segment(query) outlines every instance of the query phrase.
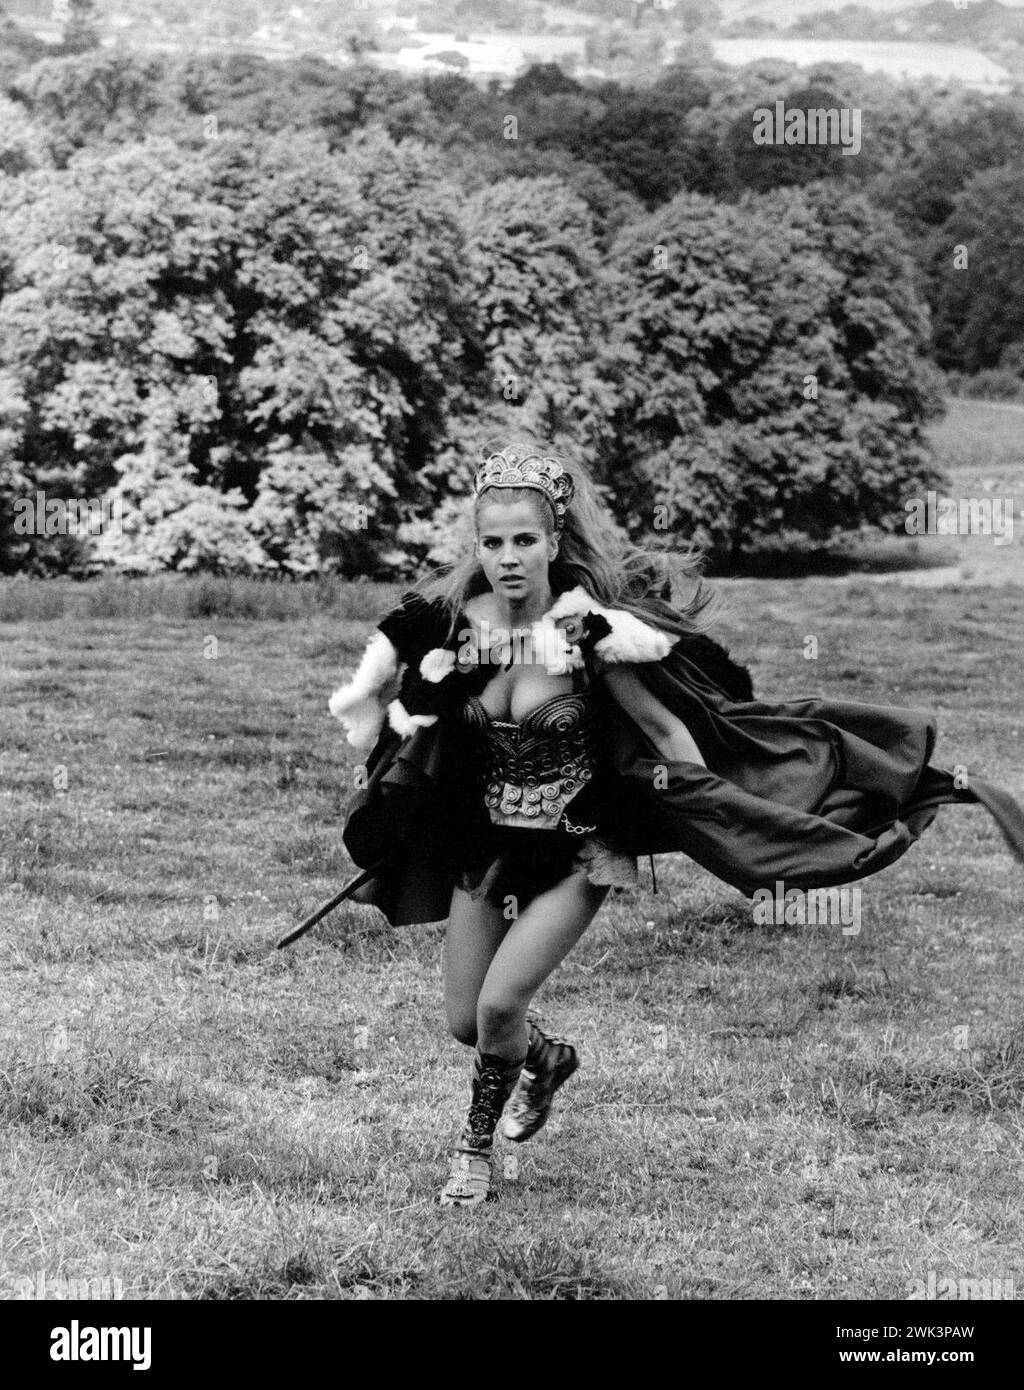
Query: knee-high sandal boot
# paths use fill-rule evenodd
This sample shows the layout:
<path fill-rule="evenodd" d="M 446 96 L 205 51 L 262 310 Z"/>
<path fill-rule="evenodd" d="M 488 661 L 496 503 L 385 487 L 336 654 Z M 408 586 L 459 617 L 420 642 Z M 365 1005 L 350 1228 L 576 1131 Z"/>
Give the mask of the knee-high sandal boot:
<path fill-rule="evenodd" d="M 491 1188 L 493 1135 L 505 1105 L 515 1086 L 523 1066 L 523 1060 L 511 1062 L 500 1057 L 477 1050 L 474 1062 L 471 1103 L 467 1120 L 452 1156 L 450 1177 L 440 1196 L 440 1205 L 472 1205 L 488 1200 Z"/>
<path fill-rule="evenodd" d="M 578 1068 L 579 1061 L 576 1049 L 562 1037 L 549 1037 L 531 1020 L 529 1024 L 529 1048 L 519 1081 L 502 1126 L 503 1136 L 515 1142 L 522 1142 L 534 1136 L 547 1121 L 555 1093 Z"/>

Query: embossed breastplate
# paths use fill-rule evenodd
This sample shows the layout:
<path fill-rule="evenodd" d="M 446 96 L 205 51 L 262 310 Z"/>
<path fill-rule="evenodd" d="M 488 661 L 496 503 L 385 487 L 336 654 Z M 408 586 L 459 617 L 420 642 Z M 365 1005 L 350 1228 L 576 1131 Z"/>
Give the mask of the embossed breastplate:
<path fill-rule="evenodd" d="M 594 777 L 599 757 L 593 709 L 586 693 L 553 696 L 529 714 L 521 723 L 493 720 L 476 695 L 468 698 L 462 710 L 463 721 L 480 736 L 482 765 L 480 769 L 485 804 L 494 825 L 535 829 L 557 829 L 568 805 Z"/>

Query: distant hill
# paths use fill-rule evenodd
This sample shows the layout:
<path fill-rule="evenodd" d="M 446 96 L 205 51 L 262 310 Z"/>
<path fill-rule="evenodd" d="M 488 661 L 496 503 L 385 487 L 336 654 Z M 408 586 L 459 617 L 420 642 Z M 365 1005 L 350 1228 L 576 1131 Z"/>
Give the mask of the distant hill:
<path fill-rule="evenodd" d="M 903 0 L 828 6 L 828 0 L 562 0 L 552 5 L 515 0 L 345 0 L 208 0 L 198 9 L 183 0 L 95 0 L 94 21 L 103 47 L 120 43 L 140 53 L 170 53 L 246 51 L 271 59 L 313 54 L 340 65 L 362 57 L 403 72 L 461 71 L 479 81 L 491 76 L 513 77 L 532 61 L 556 62 L 568 73 L 642 81 L 652 81 L 674 56 L 693 53 L 695 45 L 773 37 L 836 43 L 837 61 L 844 44 L 948 44 L 984 55 L 1015 79 L 1024 78 L 1024 1 L 973 0 L 959 9 L 949 0 L 910 6 Z M 50 0 L 8 0 L 8 37 L 0 40 L 1 73 L 10 74 L 58 48 L 63 32 Z M 971 82 L 969 56 L 930 63 L 927 51 L 912 64 L 913 73 L 963 74 Z M 763 56 L 756 46 L 744 45 L 752 60 Z"/>

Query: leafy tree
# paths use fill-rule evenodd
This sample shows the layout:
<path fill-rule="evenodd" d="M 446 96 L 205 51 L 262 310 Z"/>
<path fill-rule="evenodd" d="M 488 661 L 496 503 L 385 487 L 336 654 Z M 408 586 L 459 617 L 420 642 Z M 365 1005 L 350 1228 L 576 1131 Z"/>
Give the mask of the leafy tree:
<path fill-rule="evenodd" d="M 1021 324 L 1018 150 L 1024 115 L 1019 99 L 895 84 L 831 62 L 804 73 L 775 60 L 728 72 L 700 58 L 657 72 L 644 92 L 613 81 L 578 83 L 548 63 L 485 89 L 454 73 L 412 81 L 361 63 L 340 69 L 314 56 L 277 64 L 243 54 L 163 60 L 97 50 L 42 62 L 17 80 L 0 139 L 0 529 L 11 499 L 43 486 L 61 495 L 121 497 L 126 529 L 85 549 L 56 538 L 0 537 L 0 568 L 58 569 L 106 562 L 137 573 L 161 567 L 393 573 L 451 543 L 460 494 L 483 437 L 532 431 L 587 454 L 635 532 L 649 529 L 656 500 L 722 552 L 770 537 L 824 538 L 851 524 L 889 524 L 901 493 L 930 476 L 920 426 L 934 408 L 926 315 L 913 286 L 926 275 L 944 365 L 1016 377 Z M 753 147 L 752 111 L 781 95 L 788 106 L 864 109 L 864 147 L 856 159 L 816 147 Z M 909 264 L 893 216 L 910 232 L 918 268 Z M 953 246 L 963 242 L 971 267 L 952 269 Z M 592 0 L 630 14 L 633 0 Z M 988 184 L 970 176 L 996 160 Z"/>
<path fill-rule="evenodd" d="M 123 497 L 126 507 L 125 540 L 103 546 L 100 557 L 129 569 L 152 563 L 236 567 L 253 561 L 305 571 L 313 548 L 325 566 L 350 570 L 402 563 L 388 542 L 394 528 L 440 491 L 436 454 L 445 441 L 449 397 L 457 388 L 463 307 L 457 291 L 462 247 L 453 198 L 424 149 L 375 132 L 335 156 L 316 135 L 212 140 L 200 157 L 165 140 L 73 157 L 65 170 L 40 170 L 13 181 L 1 213 L 0 438 L 9 486 L 53 487 L 61 495 Z M 52 546 L 36 537 L 27 554 L 6 559 L 46 568 Z M 225 541 L 222 562 L 202 538 L 201 515 Z M 256 543 L 242 545 L 240 526 Z"/>
<path fill-rule="evenodd" d="M 15 82 L 12 94 L 25 106 L 34 123 L 47 132 L 50 150 L 55 161 L 63 166 L 76 150 L 105 141 L 124 143 L 144 136 L 162 101 L 161 87 L 166 68 L 162 58 L 147 58 L 123 51 L 94 50 L 73 56 L 49 58 L 34 65 Z"/>
<path fill-rule="evenodd" d="M 735 119 L 727 134 L 724 151 L 734 181 L 741 188 L 762 192 L 779 186 L 810 183 L 826 177 L 843 177 L 850 169 L 854 159 L 843 155 L 839 145 L 819 144 L 755 144 L 754 139 L 754 114 L 760 107 L 770 111 L 775 125 L 775 97 L 765 97 Z M 785 111 L 840 110 L 844 101 L 833 91 L 823 86 L 792 88 L 783 98 Z M 785 133 L 772 129 L 777 141 Z"/>
<path fill-rule="evenodd" d="M 525 148 L 517 166 L 508 161 L 501 162 L 500 171 L 508 177 L 537 178 L 555 178 L 560 181 L 565 192 L 582 200 L 589 210 L 598 245 L 603 251 L 620 228 L 643 214 L 643 206 L 635 196 L 616 186 L 602 171 L 559 148 L 544 148 L 537 150 Z M 484 175 L 484 183 L 497 181 L 498 163 L 493 167 L 477 156 L 476 170 Z"/>
<path fill-rule="evenodd" d="M 617 470 L 618 490 L 633 530 L 642 535 L 670 516 L 673 525 L 731 558 L 756 541 L 786 537 L 824 540 L 862 523 L 895 530 L 907 487 L 923 487 L 930 474 L 919 426 L 936 407 L 935 382 L 922 362 L 927 332 L 927 315 L 908 287 L 907 264 L 889 223 L 860 198 L 840 199 L 826 185 L 803 193 L 785 190 L 728 207 L 686 194 L 620 234 L 605 273 L 605 301 L 614 306 L 602 369 L 615 384 L 618 403 L 612 418 L 613 438 L 604 453 L 606 471 Z"/>
<path fill-rule="evenodd" d="M 1020 214 L 1024 203 L 1024 168 L 1018 160 L 999 168 L 982 172 L 970 180 L 955 200 L 951 216 L 934 234 L 930 243 L 930 290 L 935 322 L 934 337 L 939 364 L 971 373 L 997 366 L 1005 349 L 1024 340 L 1024 223 Z"/>
<path fill-rule="evenodd" d="M 479 144 L 487 144 L 506 153 L 509 142 L 503 140 L 503 122 L 509 108 L 507 100 L 500 99 L 495 91 L 483 91 L 468 78 L 457 72 L 435 75 L 425 75 L 421 84 L 422 93 L 431 114 L 434 133 L 428 137 L 445 149 L 462 148 L 475 152 Z"/>
<path fill-rule="evenodd" d="M 446 449 L 439 454 L 434 499 L 400 525 L 395 537 L 411 556 L 440 563 L 453 557 L 452 546 L 459 534 L 460 509 L 485 442 L 533 435 L 560 447 L 590 449 L 614 403 L 607 383 L 600 378 L 595 367 L 600 308 L 596 292 L 599 257 L 592 219 L 585 203 L 568 191 L 558 177 L 525 177 L 485 186 L 466 200 L 460 219 L 465 233 L 463 290 L 472 309 L 472 322 L 466 327 L 460 391 L 453 401 Z"/>
<path fill-rule="evenodd" d="M 514 104 L 529 103 L 541 98 L 564 95 L 579 95 L 583 90 L 580 84 L 565 73 L 558 63 L 534 63 L 512 83 L 508 93 L 509 100 Z"/>
<path fill-rule="evenodd" d="M 123 144 L 156 134 L 199 149 L 223 132 L 234 130 L 274 133 L 289 130 L 321 129 L 336 147 L 362 125 L 381 124 L 396 137 L 436 138 L 436 123 L 425 97 L 407 80 L 371 66 L 355 65 L 344 69 L 312 56 L 278 64 L 252 54 L 194 55 L 175 59 L 142 57 L 129 52 L 104 50 L 41 62 L 18 79 L 12 92 L 47 133 L 55 158 L 63 165 L 75 150 L 106 141 Z"/>
<path fill-rule="evenodd" d="M 7 376 L 8 469 L 18 478 L 65 496 L 100 497 L 131 464 L 134 450 L 161 441 L 168 448 L 199 435 L 217 412 L 197 388 L 225 351 L 230 329 L 218 280 L 229 272 L 230 220 L 208 196 L 196 162 L 165 143 L 104 154 L 81 152 L 65 170 L 41 169 L 10 183 L 0 214 L 0 241 L 10 259 L 0 306 L 0 368 Z M 30 548 L 36 564 L 45 566 L 50 546 L 38 537 Z"/>
<path fill-rule="evenodd" d="M 916 120 L 912 126 L 916 142 L 912 154 L 879 178 L 875 191 L 876 198 L 894 211 L 903 226 L 919 237 L 927 236 L 951 216 L 958 194 L 975 175 L 1018 159 L 1024 146 L 1024 110 L 1018 102 L 984 99 L 970 92 L 945 120 Z"/>
<path fill-rule="evenodd" d="M 563 141 L 578 158 L 586 159 L 598 166 L 612 181 L 638 198 L 649 209 L 691 186 L 701 175 L 699 164 L 683 138 L 687 107 L 678 95 L 659 88 L 645 92 L 607 84 L 595 91 L 605 110 L 596 120 L 586 120 L 566 131 Z"/>
<path fill-rule="evenodd" d="M 45 135 L 26 113 L 22 105 L 0 96 L 0 174 L 12 176 L 47 164 L 49 160 Z"/>
<path fill-rule="evenodd" d="M 585 204 L 565 190 L 556 178 L 523 179 L 491 185 L 469 199 L 462 218 L 466 234 L 466 279 L 475 314 L 488 388 L 482 418 L 492 427 L 535 430 L 546 438 L 584 438 L 598 429 L 598 421 L 610 401 L 593 371 L 599 310 L 596 282 L 599 261 L 592 220 Z"/>
<path fill-rule="evenodd" d="M 103 531 L 92 544 L 87 568 L 111 565 L 121 573 L 138 576 L 169 570 L 231 574 L 253 573 L 266 565 L 266 557 L 245 516 L 246 500 L 236 488 L 225 492 L 195 482 L 195 471 L 181 442 L 149 438 L 138 452 L 119 460 L 119 479 L 104 500 L 122 507 L 122 529 Z"/>

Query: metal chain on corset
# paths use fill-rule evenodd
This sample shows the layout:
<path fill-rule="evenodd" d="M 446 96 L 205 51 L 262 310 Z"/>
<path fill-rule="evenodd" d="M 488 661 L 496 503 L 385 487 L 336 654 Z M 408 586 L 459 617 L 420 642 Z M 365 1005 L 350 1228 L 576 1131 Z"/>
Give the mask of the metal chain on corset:
<path fill-rule="evenodd" d="M 596 832 L 597 825 L 583 826 L 575 826 L 565 817 L 562 822 L 562 826 L 568 833 L 573 834 L 582 835 L 588 833 Z"/>

